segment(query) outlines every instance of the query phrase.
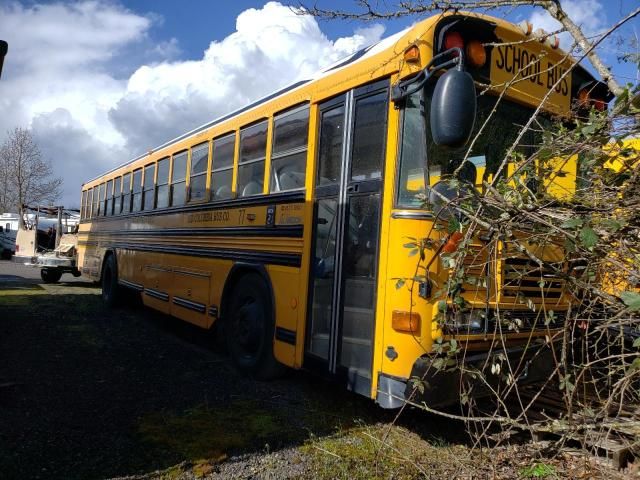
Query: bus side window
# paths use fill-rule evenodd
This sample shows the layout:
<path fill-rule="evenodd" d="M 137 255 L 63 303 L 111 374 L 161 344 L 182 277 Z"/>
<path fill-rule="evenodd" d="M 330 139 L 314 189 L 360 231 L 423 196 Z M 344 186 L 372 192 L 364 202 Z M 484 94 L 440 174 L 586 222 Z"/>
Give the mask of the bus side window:
<path fill-rule="evenodd" d="M 81 203 L 80 212 L 81 220 L 87 219 L 86 218 L 86 210 L 87 190 L 83 190 L 81 194 Z"/>
<path fill-rule="evenodd" d="M 212 170 L 211 177 L 211 200 L 219 200 L 231 198 L 232 194 L 232 184 L 233 166 L 235 146 L 235 133 L 230 134 L 213 140 Z"/>
<path fill-rule="evenodd" d="M 266 144 L 268 123 L 266 120 L 257 124 L 246 127 L 240 131 L 240 153 L 238 171 L 237 190 L 238 196 L 242 197 L 259 194 L 263 193 L 265 160 L 266 156 Z"/>
<path fill-rule="evenodd" d="M 131 210 L 131 173 L 128 173 L 123 176 L 123 185 L 122 208 L 122 213 L 129 213 Z"/>
<path fill-rule="evenodd" d="M 169 163 L 170 159 L 167 157 L 158 162 L 156 188 L 156 208 L 165 208 L 169 206 Z"/>
<path fill-rule="evenodd" d="M 142 168 L 133 171 L 132 194 L 132 212 L 139 212 L 142 208 Z"/>
<path fill-rule="evenodd" d="M 191 166 L 190 173 L 189 196 L 189 201 L 203 201 L 206 197 L 206 178 L 208 165 L 209 147 L 208 141 L 191 148 Z"/>
<path fill-rule="evenodd" d="M 171 205 L 174 206 L 184 205 L 186 197 L 186 179 L 187 157 L 187 151 L 185 151 L 173 156 L 172 182 L 171 189 Z"/>
<path fill-rule="evenodd" d="M 115 178 L 114 184 L 113 207 L 113 215 L 117 215 L 121 213 L 122 203 L 121 190 L 122 192 L 122 177 L 120 176 Z"/>
<path fill-rule="evenodd" d="M 287 112 L 275 117 L 273 134 L 270 185 L 270 192 L 276 192 L 303 188 L 305 180 L 309 121 L 309 105 Z"/>
<path fill-rule="evenodd" d="M 155 183 L 154 179 L 155 173 L 155 163 L 148 165 L 144 167 L 144 177 L 142 205 L 142 210 L 152 210 L 154 207 L 154 199 Z"/>
<path fill-rule="evenodd" d="M 422 97 L 422 90 L 408 97 L 405 101 L 402 120 L 402 138 L 399 163 L 396 205 L 402 208 L 421 208 L 424 202 L 419 195 L 425 193 L 427 182 L 427 150 L 426 129 L 424 115 L 424 105 Z"/>
<path fill-rule="evenodd" d="M 113 180 L 108 180 L 106 186 L 106 190 L 105 211 L 105 215 L 109 216 L 112 215 L 113 187 Z"/>
<path fill-rule="evenodd" d="M 93 189 L 91 188 L 87 190 L 87 194 L 86 213 L 86 218 L 91 218 L 92 214 L 92 203 Z"/>
<path fill-rule="evenodd" d="M 100 183 L 98 190 L 98 194 L 95 199 L 95 216 L 99 216 L 104 215 L 104 210 L 103 203 L 105 195 L 105 185 L 103 182 L 101 185 Z"/>

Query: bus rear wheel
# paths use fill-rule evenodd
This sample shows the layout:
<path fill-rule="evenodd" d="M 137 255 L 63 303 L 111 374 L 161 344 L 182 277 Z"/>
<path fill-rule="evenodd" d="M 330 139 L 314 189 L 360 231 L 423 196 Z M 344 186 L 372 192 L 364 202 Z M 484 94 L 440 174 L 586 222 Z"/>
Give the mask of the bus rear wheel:
<path fill-rule="evenodd" d="M 42 268 L 40 271 L 41 278 L 44 283 L 57 283 L 60 279 L 62 275 L 62 271 L 56 268 Z"/>
<path fill-rule="evenodd" d="M 117 267 L 114 255 L 108 255 L 104 263 L 102 274 L 102 297 L 103 301 L 107 307 L 112 308 L 117 304 L 120 294 L 117 277 Z"/>
<path fill-rule="evenodd" d="M 261 276 L 255 273 L 250 273 L 243 276 L 235 285 L 230 297 L 224 319 L 224 332 L 227 348 L 234 364 L 240 371 L 257 379 L 266 380 L 278 377 L 283 373 L 285 367 L 275 359 L 273 352 L 274 324 L 272 303 L 267 286 Z"/>

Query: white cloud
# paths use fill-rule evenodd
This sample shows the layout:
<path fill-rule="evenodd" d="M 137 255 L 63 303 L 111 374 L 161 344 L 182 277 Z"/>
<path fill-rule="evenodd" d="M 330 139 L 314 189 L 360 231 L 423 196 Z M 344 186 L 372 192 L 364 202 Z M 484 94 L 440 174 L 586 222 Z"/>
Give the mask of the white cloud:
<path fill-rule="evenodd" d="M 352 36 L 331 42 L 320 30 L 316 20 L 309 16 L 301 16 L 276 2 L 269 2 L 261 9 L 248 9 L 239 15 L 236 22 L 236 31 L 222 40 L 211 42 L 201 60 L 182 62 L 165 62 L 157 65 L 140 67 L 129 79 L 126 92 L 110 113 L 110 118 L 115 126 L 126 135 L 132 150 L 145 151 L 149 148 L 207 121 L 246 104 L 297 79 L 309 76 L 321 68 L 379 39 L 384 27 L 377 25 L 357 32 Z M 143 117 L 145 112 L 152 113 L 137 123 L 131 120 Z"/>
<path fill-rule="evenodd" d="M 563 0 L 561 3 L 562 7 L 575 24 L 581 27 L 584 33 L 588 36 L 596 34 L 605 26 L 606 16 L 603 5 L 597 0 Z M 548 32 L 556 31 L 561 28 L 561 24 L 550 16 L 545 9 L 535 9 L 529 19 L 535 29 L 541 28 Z M 567 50 L 572 47 L 574 42 L 569 33 L 563 32 L 560 36 L 561 48 Z"/>
<path fill-rule="evenodd" d="M 323 67 L 379 39 L 385 29 L 379 25 L 355 31 L 353 36 L 331 41 L 323 34 L 314 18 L 295 14 L 291 9 L 276 2 L 267 3 L 262 9 L 247 9 L 238 16 L 235 31 L 224 39 L 212 42 L 199 60 L 173 61 L 181 52 L 177 39 L 168 39 L 145 51 L 147 62 L 132 69 L 133 74 L 118 75 L 123 69 L 120 62 L 128 48 L 149 43 L 150 30 L 162 20 L 155 15 L 140 16 L 109 0 L 90 0 L 71 4 L 39 4 L 28 7 L 13 3 L 0 8 L 0 30 L 10 43 L 10 54 L 5 62 L 0 97 L 0 133 L 19 125 L 31 125 L 45 155 L 53 162 L 55 171 L 65 176 L 64 204 L 77 203 L 81 182 L 142 152 L 229 111 L 240 107 L 302 77 L 306 77 Z"/>

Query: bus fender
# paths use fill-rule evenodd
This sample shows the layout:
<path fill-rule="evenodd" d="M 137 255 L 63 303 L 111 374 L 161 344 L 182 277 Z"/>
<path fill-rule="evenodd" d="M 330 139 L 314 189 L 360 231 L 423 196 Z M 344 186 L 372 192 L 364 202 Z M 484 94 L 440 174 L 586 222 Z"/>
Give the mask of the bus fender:
<path fill-rule="evenodd" d="M 236 262 L 232 267 L 227 277 L 222 293 L 220 309 L 220 318 L 223 320 L 226 308 L 226 303 L 237 281 L 244 275 L 251 272 L 259 274 L 264 280 L 268 290 L 271 301 L 272 317 L 275 322 L 275 297 L 270 277 L 264 265 L 262 264 L 243 262 Z"/>
<path fill-rule="evenodd" d="M 115 248 L 109 247 L 111 248 L 107 248 L 102 256 L 102 258 L 100 266 L 100 276 L 99 280 L 100 284 L 102 281 L 103 270 L 106 260 L 109 255 L 113 255 L 116 266 L 116 274 L 118 271 L 118 265 L 117 256 Z"/>

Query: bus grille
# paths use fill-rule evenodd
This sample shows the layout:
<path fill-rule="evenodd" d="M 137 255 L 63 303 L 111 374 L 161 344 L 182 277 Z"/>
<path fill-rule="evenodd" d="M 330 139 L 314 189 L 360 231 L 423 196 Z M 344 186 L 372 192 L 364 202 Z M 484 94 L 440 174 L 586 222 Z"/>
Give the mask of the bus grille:
<path fill-rule="evenodd" d="M 491 310 L 489 313 L 489 320 L 487 330 L 489 333 L 496 332 L 508 333 L 538 330 L 548 327 L 552 329 L 561 327 L 565 323 L 567 315 L 567 311 L 558 311 L 560 312 L 549 311 L 545 312 L 541 310 L 537 311 L 525 310 L 503 310 L 497 311 Z"/>
<path fill-rule="evenodd" d="M 483 244 L 476 244 L 475 243 L 467 246 L 463 260 L 462 259 L 466 282 L 463 283 L 464 290 L 469 292 L 478 291 L 486 292 L 489 269 L 489 256 L 488 247 Z"/>
<path fill-rule="evenodd" d="M 486 300 L 487 287 L 493 292 L 495 288 L 495 272 L 500 272 L 499 293 L 503 300 L 508 300 L 511 304 L 518 296 L 524 300 L 529 299 L 537 303 L 547 299 L 561 299 L 565 290 L 566 283 L 557 273 L 565 271 L 564 261 L 545 261 L 541 267 L 538 263 L 519 252 L 514 247 L 509 245 L 499 250 L 498 261 L 498 268 L 494 268 L 496 255 L 490 254 L 490 245 L 480 242 L 467 245 L 465 254 L 462 261 L 465 277 L 463 288 L 467 293 L 476 292 L 479 296 L 475 300 L 479 301 Z"/>
<path fill-rule="evenodd" d="M 522 296 L 527 298 L 544 299 L 542 298 L 557 299 L 563 295 L 565 281 L 559 278 L 556 272 L 561 271 L 563 267 L 561 263 L 555 264 L 544 264 L 542 267 L 532 260 L 520 257 L 509 257 L 502 260 L 502 295 L 506 297 L 511 297 Z"/>

